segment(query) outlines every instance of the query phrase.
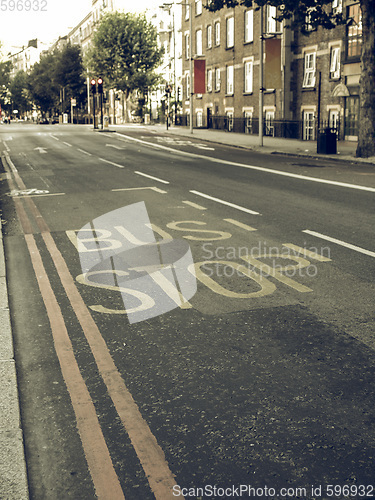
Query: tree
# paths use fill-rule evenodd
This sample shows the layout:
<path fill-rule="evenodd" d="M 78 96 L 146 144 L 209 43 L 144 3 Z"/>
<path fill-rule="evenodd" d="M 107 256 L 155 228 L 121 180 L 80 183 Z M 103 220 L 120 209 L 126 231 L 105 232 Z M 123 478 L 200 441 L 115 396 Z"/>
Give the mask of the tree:
<path fill-rule="evenodd" d="M 11 81 L 9 85 L 9 90 L 11 95 L 11 99 L 13 106 L 13 108 L 19 110 L 19 113 L 22 114 L 32 109 L 32 105 L 30 101 L 28 90 L 28 84 L 27 82 L 28 78 L 27 74 L 23 71 L 19 71 L 14 77 Z"/>
<path fill-rule="evenodd" d="M 29 92 L 32 100 L 41 111 L 43 115 L 49 113 L 53 113 L 55 108 L 57 108 L 59 101 L 59 89 L 55 82 L 56 54 L 47 54 L 41 57 L 40 62 L 34 65 L 29 76 Z"/>
<path fill-rule="evenodd" d="M 54 80 L 57 87 L 65 89 L 65 104 L 70 108 L 70 98 L 76 98 L 79 104 L 83 104 L 86 99 L 85 79 L 83 75 L 84 71 L 82 60 L 81 50 L 79 46 L 68 44 L 59 52 L 55 53 L 55 59 Z"/>
<path fill-rule="evenodd" d="M 124 92 L 127 99 L 131 92 L 152 86 L 157 82 L 158 77 L 155 71 L 162 59 L 163 49 L 159 48 L 157 42 L 157 32 L 155 27 L 149 23 L 144 15 L 114 12 L 103 17 L 93 39 L 92 47 L 89 53 L 88 64 L 93 74 L 103 77 L 109 87 Z"/>
<path fill-rule="evenodd" d="M 360 81 L 360 108 L 358 145 L 356 155 L 362 157 L 375 156 L 375 33 L 375 0 L 359 0 L 362 13 L 362 52 L 361 56 L 362 70 Z M 341 14 L 336 14 L 328 7 L 332 4 L 332 0 L 214 0 L 210 0 L 206 8 L 213 12 L 225 7 L 232 8 L 238 5 L 249 7 L 255 4 L 259 7 L 269 5 L 278 7 L 278 21 L 289 20 L 292 28 L 299 28 L 303 33 L 308 34 L 305 30 L 307 17 L 312 28 L 320 26 L 327 29 L 331 29 L 346 21 Z"/>
<path fill-rule="evenodd" d="M 10 74 L 12 66 L 11 61 L 0 62 L 0 105 L 2 109 L 11 110 L 11 103 L 9 87 L 10 81 Z"/>

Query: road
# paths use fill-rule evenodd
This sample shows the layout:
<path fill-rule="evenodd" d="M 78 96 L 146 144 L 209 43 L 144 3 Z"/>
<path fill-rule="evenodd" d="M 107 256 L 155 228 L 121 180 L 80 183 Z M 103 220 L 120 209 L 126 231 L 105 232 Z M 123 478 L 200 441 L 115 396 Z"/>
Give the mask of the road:
<path fill-rule="evenodd" d="M 369 166 L 287 156 L 267 155 L 175 136 L 138 126 L 119 127 L 116 132 L 94 132 L 86 126 L 43 126 L 16 124 L 0 127 L 2 159 L 1 203 L 9 296 L 30 494 L 31 499 L 109 499 L 230 498 L 238 496 L 257 498 L 375 498 L 375 344 L 374 337 L 375 269 L 374 220 L 375 175 Z M 141 267 L 150 263 L 141 243 L 144 234 L 148 244 L 156 240 L 160 249 L 177 242 L 176 251 L 190 252 L 195 265 L 185 268 L 187 298 L 181 280 L 179 294 L 161 271 L 144 292 L 129 292 L 131 273 L 113 266 L 123 255 Z"/>

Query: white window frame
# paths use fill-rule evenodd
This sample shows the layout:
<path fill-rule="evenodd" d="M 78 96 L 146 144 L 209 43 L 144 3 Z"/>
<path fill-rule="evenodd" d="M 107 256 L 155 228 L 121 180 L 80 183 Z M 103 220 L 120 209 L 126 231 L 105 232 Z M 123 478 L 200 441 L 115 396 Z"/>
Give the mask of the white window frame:
<path fill-rule="evenodd" d="M 311 51 L 309 52 L 305 52 L 304 57 L 304 72 L 303 85 L 302 83 L 303 88 L 312 88 L 315 86 L 316 68 L 316 51 Z"/>
<path fill-rule="evenodd" d="M 332 9 L 334 14 L 337 14 L 342 12 L 343 4 L 342 0 L 333 0 L 332 3 Z"/>
<path fill-rule="evenodd" d="M 185 32 L 185 57 L 186 59 L 190 59 L 190 36 L 189 32 Z"/>
<path fill-rule="evenodd" d="M 246 60 L 248 61 L 244 61 L 244 93 L 253 93 L 253 60 Z"/>
<path fill-rule="evenodd" d="M 332 79 L 336 79 L 340 78 L 340 66 L 341 60 L 340 62 L 341 54 L 341 47 L 339 46 L 332 46 L 330 52 L 330 78 Z"/>
<path fill-rule="evenodd" d="M 219 46 L 220 44 L 220 21 L 216 21 L 214 24 L 214 30 L 215 42 L 215 46 Z"/>
<path fill-rule="evenodd" d="M 270 108 L 270 109 L 265 108 L 264 111 L 264 117 L 265 135 L 268 136 L 272 136 L 273 138 L 275 132 L 274 127 L 275 114 L 275 110 L 274 108 Z"/>
<path fill-rule="evenodd" d="M 196 16 L 202 14 L 202 0 L 195 0 L 195 14 Z"/>
<path fill-rule="evenodd" d="M 218 92 L 221 90 L 221 72 L 220 68 L 215 68 L 215 91 Z"/>
<path fill-rule="evenodd" d="M 185 5 L 185 20 L 189 20 L 190 16 L 190 5 L 191 4 L 187 3 Z"/>
<path fill-rule="evenodd" d="M 315 111 L 311 109 L 304 109 L 303 112 L 303 140 L 315 140 Z"/>
<path fill-rule="evenodd" d="M 185 84 L 186 90 L 186 99 L 189 100 L 190 98 L 190 74 L 188 71 L 185 75 L 185 80 L 186 86 Z"/>
<path fill-rule="evenodd" d="M 202 128 L 203 126 L 203 110 L 201 109 L 196 109 L 196 124 L 197 128 Z"/>
<path fill-rule="evenodd" d="M 230 48 L 234 47 L 234 16 L 233 16 L 226 18 L 226 48 Z"/>
<path fill-rule="evenodd" d="M 211 68 L 207 70 L 207 92 L 212 92 L 212 77 L 213 72 Z"/>
<path fill-rule="evenodd" d="M 225 110 L 225 114 L 227 119 L 227 129 L 230 133 L 233 129 L 234 115 L 234 110 L 231 108 Z"/>
<path fill-rule="evenodd" d="M 197 29 L 195 33 L 196 50 L 195 55 L 199 56 L 203 55 L 203 40 L 202 29 Z"/>
<path fill-rule="evenodd" d="M 275 18 L 277 14 L 277 10 L 275 6 L 273 6 L 267 5 L 267 10 L 266 29 L 266 33 L 271 34 L 276 32 L 276 20 Z"/>
<path fill-rule="evenodd" d="M 244 129 L 245 133 L 250 134 L 252 133 L 253 127 L 253 110 L 252 108 L 250 109 L 243 109 L 244 123 Z"/>
<path fill-rule="evenodd" d="M 226 68 L 226 77 L 227 75 L 226 82 L 226 94 L 229 95 L 233 95 L 234 93 L 234 66 L 232 65 L 228 65 Z"/>
<path fill-rule="evenodd" d="M 212 24 L 208 25 L 206 30 L 207 36 L 207 48 L 211 49 L 212 47 Z"/>
<path fill-rule="evenodd" d="M 246 43 L 253 42 L 254 36 L 254 29 L 253 31 L 254 23 L 254 13 L 253 8 L 249 10 L 245 11 L 244 26 L 244 42 Z"/>

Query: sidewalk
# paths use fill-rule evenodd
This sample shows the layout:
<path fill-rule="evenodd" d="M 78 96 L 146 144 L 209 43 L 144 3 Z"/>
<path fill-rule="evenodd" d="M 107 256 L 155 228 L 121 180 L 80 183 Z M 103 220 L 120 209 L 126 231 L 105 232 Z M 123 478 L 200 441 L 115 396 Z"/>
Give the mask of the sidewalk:
<path fill-rule="evenodd" d="M 357 143 L 352 141 L 338 141 L 337 149 L 338 151 L 336 155 L 317 154 L 317 141 L 306 141 L 291 139 L 278 138 L 265 136 L 263 139 L 263 146 L 259 146 L 259 137 L 256 135 L 244 134 L 211 129 L 194 129 L 192 135 L 188 127 L 176 126 L 171 126 L 166 131 L 166 125 L 156 124 L 158 125 L 144 125 L 145 129 L 149 130 L 198 139 L 206 141 L 244 148 L 262 153 L 276 153 L 297 156 L 341 160 L 354 162 L 375 164 L 375 157 L 367 158 L 356 158 L 355 154 Z"/>
<path fill-rule="evenodd" d="M 23 434 L 20 419 L 16 369 L 14 357 L 13 344 L 9 310 L 7 288 L 5 261 L 0 216 L 0 384 L 1 390 L 0 405 L 0 500 L 27 500 L 29 497 L 23 441 Z"/>

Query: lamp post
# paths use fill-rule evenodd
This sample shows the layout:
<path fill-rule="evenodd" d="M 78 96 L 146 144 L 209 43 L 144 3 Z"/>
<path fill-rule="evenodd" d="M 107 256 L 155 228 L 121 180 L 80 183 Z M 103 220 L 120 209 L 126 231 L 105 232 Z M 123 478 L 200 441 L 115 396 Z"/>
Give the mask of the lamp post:
<path fill-rule="evenodd" d="M 173 48 L 173 81 L 174 89 L 175 103 L 174 108 L 175 116 L 176 118 L 177 112 L 177 91 L 176 68 L 176 49 L 175 26 L 175 21 L 173 8 L 172 8 L 174 4 L 172 3 L 162 3 L 164 4 L 160 6 L 161 9 L 166 10 L 167 10 L 170 17 L 172 12 L 172 26 Z"/>
<path fill-rule="evenodd" d="M 264 89 L 263 74 L 263 69 L 264 47 L 263 24 L 264 16 L 263 5 L 260 8 L 260 50 L 259 73 L 259 145 L 263 147 L 263 93 Z"/>

